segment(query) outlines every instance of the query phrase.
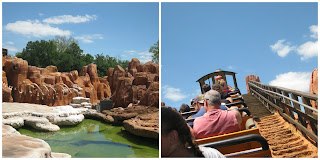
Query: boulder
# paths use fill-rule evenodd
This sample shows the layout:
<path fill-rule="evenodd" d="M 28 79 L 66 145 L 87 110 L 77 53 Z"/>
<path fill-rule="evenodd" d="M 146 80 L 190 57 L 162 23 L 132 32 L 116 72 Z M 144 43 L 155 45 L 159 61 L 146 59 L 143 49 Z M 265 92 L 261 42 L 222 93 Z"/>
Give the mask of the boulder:
<path fill-rule="evenodd" d="M 6 74 L 6 72 L 2 71 L 2 98 L 3 102 L 13 102 L 12 93 L 12 87 L 10 87 L 9 88 L 7 79 Z"/>
<path fill-rule="evenodd" d="M 92 108 L 92 104 L 87 102 L 83 102 L 82 104 L 81 102 L 81 107 L 86 108 L 92 109 L 90 108 Z"/>
<path fill-rule="evenodd" d="M 45 131 L 54 132 L 60 130 L 60 127 L 54 124 L 50 123 L 48 119 L 44 117 L 37 117 L 31 116 L 27 116 L 23 118 L 25 122 L 25 125 L 27 125 L 37 130 L 41 131 Z"/>
<path fill-rule="evenodd" d="M 120 66 L 118 65 L 114 68 L 111 81 L 110 86 L 111 84 L 111 90 L 113 94 L 117 88 L 120 84 L 120 81 L 123 76 L 124 78 L 126 73 L 125 70 Z"/>
<path fill-rule="evenodd" d="M 13 128 L 9 126 L 3 124 L 2 129 L 2 158 L 71 158 L 71 156 L 67 154 L 63 153 L 55 153 L 51 152 L 51 148 L 50 148 L 49 144 L 42 140 L 23 135 L 21 135 Z"/>
<path fill-rule="evenodd" d="M 147 85 L 148 79 L 148 73 L 144 72 L 137 72 L 135 75 L 133 83 L 135 85 Z"/>
<path fill-rule="evenodd" d="M 49 65 L 51 66 L 48 66 L 45 68 L 41 70 L 41 74 L 43 75 L 46 75 L 52 73 L 58 72 L 58 70 L 56 66 L 55 66 Z"/>
<path fill-rule="evenodd" d="M 152 63 L 151 61 L 148 62 L 144 64 L 138 65 L 137 67 L 137 71 L 140 72 L 147 72 L 157 74 L 159 74 L 159 64 L 155 63 Z"/>
<path fill-rule="evenodd" d="M 113 86 L 113 76 L 114 68 L 110 68 L 112 67 L 108 68 L 107 75 L 107 81 L 109 82 L 110 90 L 111 88 L 111 93 L 113 93 L 113 89 L 114 91 Z"/>
<path fill-rule="evenodd" d="M 51 123 L 53 123 L 60 126 L 65 126 L 76 125 L 80 123 L 84 120 L 84 115 L 80 114 L 76 115 L 72 115 L 65 117 L 56 116 L 53 120 L 53 122 Z"/>
<path fill-rule="evenodd" d="M 132 102 L 132 92 L 130 92 L 132 87 L 132 83 L 134 78 L 125 77 L 121 77 L 119 80 L 120 83 L 119 84 L 112 97 L 111 97 L 114 103 L 114 106 L 123 107 L 125 107 Z"/>
<path fill-rule="evenodd" d="M 14 88 L 18 88 L 21 83 L 27 79 L 28 67 L 28 62 L 20 58 L 15 58 L 13 59 L 7 59 L 6 63 L 5 61 L 5 66 L 3 67 L 5 72 L 6 72 L 7 80 L 8 80 L 8 84 L 14 87 Z"/>
<path fill-rule="evenodd" d="M 157 107 L 159 106 L 159 82 L 152 82 L 150 86 L 149 87 L 146 92 L 141 99 L 140 103 L 138 104 L 143 105 Z"/>
<path fill-rule="evenodd" d="M 250 94 L 249 85 L 248 87 L 248 82 L 251 81 L 260 82 L 260 80 L 258 76 L 253 75 L 249 75 L 245 77 L 246 85 L 247 89 L 247 93 Z"/>
<path fill-rule="evenodd" d="M 2 111 L 3 123 L 12 126 L 16 128 L 20 127 L 24 125 L 28 125 L 38 130 L 45 131 L 57 131 L 60 129 L 57 125 L 76 125 L 82 122 L 84 118 L 82 113 L 88 108 L 75 109 L 70 106 L 66 106 L 50 107 L 43 105 L 32 104 L 22 103 L 2 103 Z"/>
<path fill-rule="evenodd" d="M 139 115 L 134 118 L 126 120 L 123 121 L 123 125 L 126 130 L 131 133 L 138 136 L 146 137 L 150 138 L 159 139 L 159 110 L 158 112 L 154 112 L 152 113 Z"/>
<path fill-rule="evenodd" d="M 129 63 L 128 66 L 128 70 L 131 75 L 135 76 L 135 74 L 137 71 L 137 66 L 141 65 L 140 64 L 140 62 L 137 58 L 133 58 Z"/>
<path fill-rule="evenodd" d="M 316 94 L 317 96 L 318 92 L 318 69 L 314 69 L 316 70 L 313 70 L 311 75 L 309 89 L 309 93 L 312 94 Z M 318 109 L 318 105 L 316 101 L 312 101 L 311 99 L 310 103 L 311 102 L 312 107 Z"/>
<path fill-rule="evenodd" d="M 24 119 L 21 117 L 11 117 L 13 118 L 2 119 L 2 123 L 6 125 L 9 125 L 15 128 L 19 128 L 23 126 L 24 126 Z"/>
<path fill-rule="evenodd" d="M 20 133 L 11 126 L 9 125 L 2 125 L 2 137 L 13 135 L 20 135 Z"/>
<path fill-rule="evenodd" d="M 79 97 L 75 97 L 72 99 L 72 103 L 75 104 L 80 104 L 84 102 L 90 103 L 90 98 Z"/>
<path fill-rule="evenodd" d="M 113 123 L 121 123 L 125 120 L 130 119 L 142 114 L 146 114 L 155 112 L 159 111 L 159 109 L 155 107 L 146 106 L 138 105 L 134 105 L 134 106 L 127 108 L 123 108 L 121 107 L 115 108 L 111 110 L 104 110 L 102 113 L 113 117 L 114 121 Z"/>
<path fill-rule="evenodd" d="M 51 152 L 51 157 L 54 158 L 72 158 L 71 155 L 64 153 L 59 153 Z"/>
<path fill-rule="evenodd" d="M 137 104 L 145 94 L 147 89 L 146 86 L 147 85 L 133 85 L 130 92 L 132 92 L 132 103 Z"/>
<path fill-rule="evenodd" d="M 28 66 L 28 71 L 27 78 L 34 83 L 38 84 L 36 85 L 41 85 L 40 70 L 39 71 L 38 67 L 32 66 Z"/>
<path fill-rule="evenodd" d="M 96 104 L 102 99 L 111 97 L 111 89 L 106 77 L 104 81 L 101 83 L 97 73 L 97 67 L 94 63 L 83 67 L 81 75 L 79 78 L 78 71 L 72 71 L 69 73 L 64 73 L 58 72 L 57 66 L 48 66 L 45 68 L 41 68 L 33 66 L 28 66 L 28 62 L 19 58 L 12 58 L 4 56 L 3 59 L 3 102 L 15 102 L 26 103 L 45 104 L 51 106 L 57 106 L 70 104 L 73 97 L 80 96 L 91 99 L 91 103 Z M 77 85 L 81 90 L 73 86 Z"/>
<path fill-rule="evenodd" d="M 84 112 L 84 116 L 87 118 L 92 118 L 101 120 L 108 123 L 114 123 L 114 120 L 112 116 L 97 112 L 97 111 L 92 109 L 88 109 L 88 110 Z"/>

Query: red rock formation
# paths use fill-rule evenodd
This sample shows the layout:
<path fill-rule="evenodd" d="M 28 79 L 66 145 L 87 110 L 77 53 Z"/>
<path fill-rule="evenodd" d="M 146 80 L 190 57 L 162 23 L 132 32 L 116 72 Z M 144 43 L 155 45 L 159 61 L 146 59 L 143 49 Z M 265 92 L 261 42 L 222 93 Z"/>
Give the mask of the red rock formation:
<path fill-rule="evenodd" d="M 159 101 L 159 65 L 149 62 L 145 64 L 141 64 L 139 60 L 134 57 L 129 63 L 128 68 L 125 70 L 119 66 L 117 66 L 113 69 L 109 69 L 107 74 L 108 74 L 107 80 L 108 80 L 113 94 L 112 99 L 114 103 L 114 106 L 119 107 L 127 107 L 131 103 L 142 105 L 158 107 Z"/>
<path fill-rule="evenodd" d="M 83 76 L 78 76 L 78 71 L 72 71 L 69 73 L 59 73 L 57 67 L 53 66 L 48 66 L 45 68 L 40 68 L 33 66 L 28 66 L 28 62 L 22 59 L 18 58 L 3 57 L 3 101 L 8 102 L 12 102 L 12 101 L 24 103 L 28 103 L 45 104 L 51 106 L 57 106 L 70 104 L 73 97 L 82 96 L 86 98 L 90 98 L 92 104 L 97 104 L 101 98 L 102 99 L 111 97 L 111 90 L 107 78 L 103 79 L 101 83 L 97 73 L 97 66 L 93 64 L 83 67 Z M 9 86 L 13 87 L 12 94 Z M 13 98 L 10 96 L 13 95 Z"/>
<path fill-rule="evenodd" d="M 312 94 L 318 94 L 318 69 L 314 69 L 316 70 L 312 71 L 310 82 L 309 93 Z M 310 101 L 313 108 L 314 108 L 318 109 L 318 105 L 316 101 Z"/>
<path fill-rule="evenodd" d="M 152 82 L 150 86 L 144 95 L 141 99 L 140 104 L 142 105 L 158 107 L 159 105 L 159 82 Z"/>
<path fill-rule="evenodd" d="M 80 77 L 78 71 L 74 71 L 61 73 L 55 66 L 48 66 L 45 68 L 41 68 L 33 66 L 28 66 L 28 62 L 19 58 L 15 58 L 3 57 L 3 101 L 12 101 L 12 96 L 10 100 L 10 95 L 13 95 L 13 101 L 17 102 L 30 103 L 45 104 L 50 106 L 54 106 L 70 104 L 73 97 L 80 96 L 87 98 L 90 98 L 90 102 L 94 104 L 99 102 L 99 100 L 111 97 L 115 107 L 127 107 L 131 102 L 133 106 L 139 104 L 144 105 L 158 107 L 159 101 L 159 65 L 151 62 L 143 64 L 137 59 L 135 58 L 128 64 L 128 68 L 124 69 L 119 65 L 114 68 L 109 68 L 106 77 L 102 78 L 99 78 L 97 72 L 97 66 L 94 64 L 90 64 L 82 68 Z M 13 86 L 12 94 L 9 86 Z"/>
<path fill-rule="evenodd" d="M 6 72 L 2 71 L 2 96 L 3 102 L 13 102 L 13 99 L 11 95 L 12 92 L 12 88 L 8 86 L 7 78 L 6 76 Z"/>
<path fill-rule="evenodd" d="M 249 81 L 253 81 L 260 82 L 260 80 L 258 76 L 253 75 L 249 75 L 245 77 L 246 85 L 248 94 L 250 94 L 250 92 L 248 84 Z"/>
<path fill-rule="evenodd" d="M 15 58 L 13 59 L 7 59 L 4 65 L 4 71 L 6 72 L 8 83 L 14 87 L 14 88 L 18 88 L 21 83 L 25 80 L 27 79 L 28 67 L 28 62 L 20 58 Z"/>
<path fill-rule="evenodd" d="M 28 69 L 28 71 L 27 78 L 34 83 L 38 84 L 36 85 L 41 85 L 40 72 L 40 71 L 37 67 L 33 66 L 29 66 Z"/>
<path fill-rule="evenodd" d="M 135 76 L 135 74 L 137 71 L 137 66 L 141 65 L 140 64 L 140 62 L 137 58 L 133 58 L 132 61 L 129 62 L 128 66 L 128 70 L 131 75 Z"/>
<path fill-rule="evenodd" d="M 100 78 L 98 76 L 97 70 L 97 66 L 94 64 L 90 64 L 88 65 L 83 67 L 81 73 L 82 76 L 86 76 L 88 75 L 90 79 L 90 82 L 89 82 L 84 85 L 85 89 L 85 93 L 87 98 L 90 98 L 91 102 L 92 103 L 96 103 L 101 99 L 107 98 L 111 96 L 111 90 L 107 81 L 108 80 L 101 80 L 104 82 L 100 82 Z M 93 87 L 94 89 L 94 90 L 92 89 Z"/>

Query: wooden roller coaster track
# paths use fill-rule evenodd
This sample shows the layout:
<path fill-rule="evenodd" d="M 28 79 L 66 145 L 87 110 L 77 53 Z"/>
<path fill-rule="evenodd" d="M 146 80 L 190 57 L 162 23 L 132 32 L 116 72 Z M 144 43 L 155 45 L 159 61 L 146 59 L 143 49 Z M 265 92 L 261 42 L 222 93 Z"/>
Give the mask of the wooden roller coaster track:
<path fill-rule="evenodd" d="M 251 94 L 241 95 L 247 104 L 250 111 L 253 116 L 261 135 L 267 140 L 271 151 L 272 157 L 277 158 L 293 158 L 297 157 L 302 158 L 313 158 L 318 157 L 318 147 L 317 149 L 318 137 L 317 133 L 318 127 L 318 110 L 311 107 L 310 100 L 318 101 L 318 100 L 316 95 L 306 93 L 273 86 L 267 85 L 261 83 L 249 81 L 249 86 Z"/>

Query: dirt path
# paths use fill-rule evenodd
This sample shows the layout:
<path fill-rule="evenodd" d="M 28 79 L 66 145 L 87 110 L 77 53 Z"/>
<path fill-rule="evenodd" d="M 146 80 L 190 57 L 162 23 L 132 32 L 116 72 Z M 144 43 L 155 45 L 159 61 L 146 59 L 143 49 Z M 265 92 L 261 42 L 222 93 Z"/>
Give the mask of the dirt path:
<path fill-rule="evenodd" d="M 294 126 L 283 119 L 277 112 L 273 114 L 257 99 L 253 96 L 248 94 L 243 94 L 243 98 L 248 106 L 248 107 L 251 112 L 260 131 L 260 134 L 268 141 L 271 152 L 273 158 L 313 158 L 318 157 L 318 148 L 305 138 Z"/>

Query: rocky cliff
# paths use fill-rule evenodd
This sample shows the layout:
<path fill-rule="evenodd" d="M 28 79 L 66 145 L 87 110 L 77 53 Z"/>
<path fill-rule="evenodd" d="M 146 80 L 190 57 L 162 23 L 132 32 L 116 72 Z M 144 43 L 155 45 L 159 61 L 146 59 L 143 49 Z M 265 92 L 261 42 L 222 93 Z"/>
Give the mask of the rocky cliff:
<path fill-rule="evenodd" d="M 159 65 L 151 62 L 143 64 L 136 58 L 133 58 L 131 62 L 129 62 L 128 68 L 124 69 L 120 66 L 116 66 L 115 68 L 110 68 L 106 74 L 109 75 L 102 78 L 98 77 L 96 64 L 92 64 L 82 67 L 81 74 L 79 75 L 78 71 L 64 72 L 59 72 L 56 66 L 48 66 L 45 68 L 41 68 L 33 66 L 28 66 L 28 62 L 19 58 L 12 58 L 5 56 L 2 61 L 3 71 L 2 75 L 3 87 L 3 102 L 12 102 L 29 103 L 42 104 L 50 106 L 58 106 L 70 104 L 73 97 L 82 96 L 80 97 L 90 98 L 90 102 L 94 104 L 98 103 L 100 99 L 111 98 L 113 101 L 115 107 L 127 107 L 130 103 L 149 106 L 153 106 L 157 107 L 159 102 Z"/>

